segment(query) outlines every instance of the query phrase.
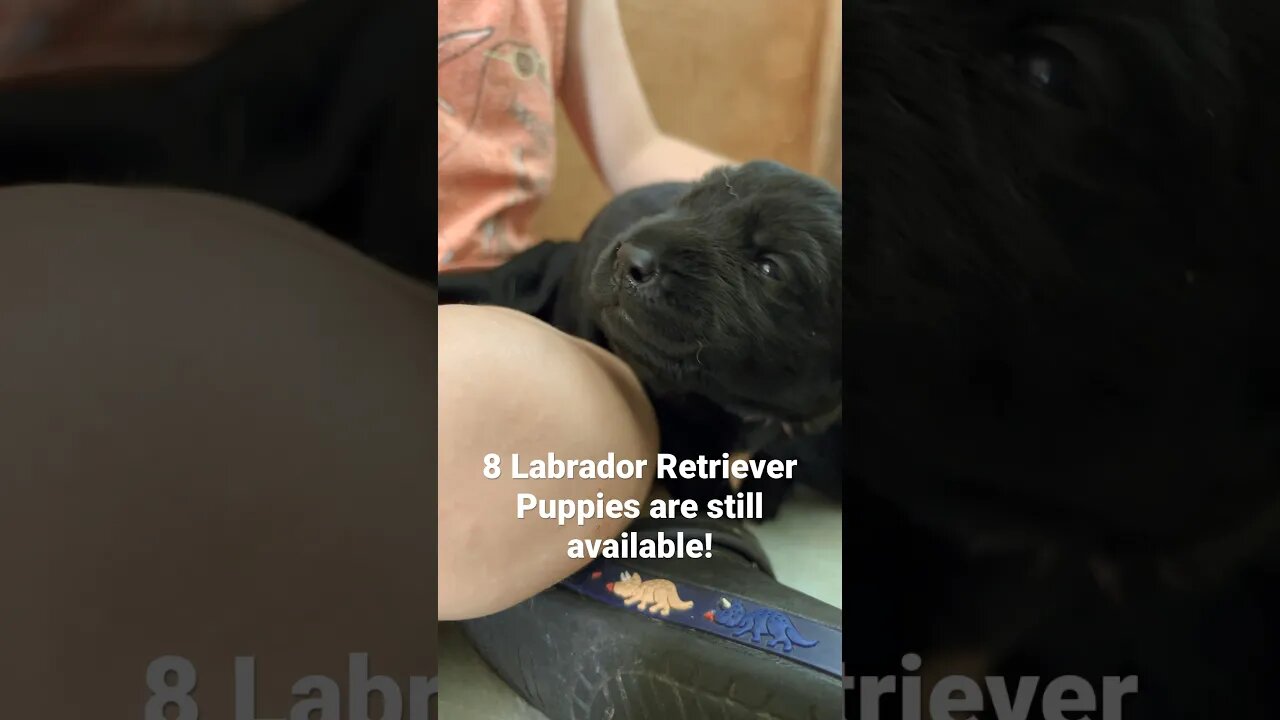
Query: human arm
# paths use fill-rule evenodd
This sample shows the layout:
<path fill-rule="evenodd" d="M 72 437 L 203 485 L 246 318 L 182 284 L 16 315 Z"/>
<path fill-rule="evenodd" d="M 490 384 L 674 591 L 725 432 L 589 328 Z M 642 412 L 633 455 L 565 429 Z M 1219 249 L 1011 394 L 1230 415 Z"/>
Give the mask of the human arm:
<path fill-rule="evenodd" d="M 642 185 L 665 181 L 696 179 L 715 167 L 735 163 L 730 159 L 665 134 L 658 126 L 643 92 L 627 46 L 616 0 L 570 0 L 564 72 L 561 88 L 561 100 L 570 123 L 601 178 L 613 193 L 617 194 Z"/>

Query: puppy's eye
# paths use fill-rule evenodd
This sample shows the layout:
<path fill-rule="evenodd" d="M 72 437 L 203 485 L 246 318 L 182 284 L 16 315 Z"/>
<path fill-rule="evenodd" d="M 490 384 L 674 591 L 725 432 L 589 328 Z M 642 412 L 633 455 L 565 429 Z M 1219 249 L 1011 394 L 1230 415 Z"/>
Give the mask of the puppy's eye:
<path fill-rule="evenodd" d="M 781 279 L 781 270 L 779 265 L 776 260 L 768 257 L 758 259 L 756 264 L 759 271 L 764 277 L 770 280 L 776 281 Z"/>
<path fill-rule="evenodd" d="M 1073 53 L 1061 44 L 1041 37 L 1025 44 L 1012 55 L 1014 69 L 1020 79 L 1054 100 L 1077 107 L 1080 103 L 1077 85 L 1078 63 Z"/>

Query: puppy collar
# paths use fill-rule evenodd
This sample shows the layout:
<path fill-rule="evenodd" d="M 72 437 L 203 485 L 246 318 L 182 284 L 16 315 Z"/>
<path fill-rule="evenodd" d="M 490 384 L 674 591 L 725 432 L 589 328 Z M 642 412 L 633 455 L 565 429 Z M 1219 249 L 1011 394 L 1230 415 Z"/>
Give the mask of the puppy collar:
<path fill-rule="evenodd" d="M 670 623 L 752 647 L 786 660 L 808 666 L 834 677 L 841 677 L 842 630 L 804 617 L 756 602 L 746 597 L 690 582 L 653 576 L 626 563 L 605 559 L 598 559 L 559 584 L 565 588 L 622 611 L 642 614 L 657 622 Z M 618 587 L 618 583 L 632 579 L 634 574 L 637 585 L 633 595 Z M 645 581 L 653 587 L 646 595 Z"/>

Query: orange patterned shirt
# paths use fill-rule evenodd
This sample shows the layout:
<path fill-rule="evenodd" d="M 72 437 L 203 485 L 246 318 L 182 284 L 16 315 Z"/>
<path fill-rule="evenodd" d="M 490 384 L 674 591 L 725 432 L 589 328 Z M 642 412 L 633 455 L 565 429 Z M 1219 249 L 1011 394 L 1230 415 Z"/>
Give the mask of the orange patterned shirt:
<path fill-rule="evenodd" d="M 567 5 L 566 0 L 442 0 L 438 4 L 438 270 L 443 271 L 492 267 L 533 244 L 528 225 L 536 208 L 549 191 L 555 168 L 555 105 L 564 52 Z"/>

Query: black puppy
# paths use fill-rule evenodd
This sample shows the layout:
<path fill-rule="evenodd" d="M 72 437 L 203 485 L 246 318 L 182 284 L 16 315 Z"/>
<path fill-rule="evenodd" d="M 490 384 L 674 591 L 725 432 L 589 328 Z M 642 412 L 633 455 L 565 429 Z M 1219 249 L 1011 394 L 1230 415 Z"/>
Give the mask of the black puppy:
<path fill-rule="evenodd" d="M 556 323 L 608 346 L 635 369 L 657 403 L 666 436 L 689 452 L 757 451 L 780 434 L 814 433 L 839 420 L 842 400 L 841 369 L 841 199 L 829 185 L 776 163 L 759 161 L 713 171 L 696 184 L 669 184 L 622 196 L 600 213 L 586 233 L 556 313 Z M 697 432 L 702 448 L 676 434 L 676 423 L 684 428 L 705 425 Z"/>
<path fill-rule="evenodd" d="M 441 276 L 443 302 L 484 302 L 512 306 L 543 317 L 557 327 L 611 349 L 637 371 L 657 410 L 664 451 L 683 458 L 758 451 L 782 437 L 820 432 L 838 421 L 841 413 L 842 207 L 840 194 L 828 184 L 774 162 L 759 161 L 713 170 L 697 183 L 672 183 L 641 188 L 615 198 L 593 221 L 580 243 L 545 243 L 491 273 Z M 724 493 L 728 484 L 698 480 L 670 482 L 667 487 L 679 497 L 709 498 Z"/>
<path fill-rule="evenodd" d="M 1202 632 L 1179 633 L 1229 599 L 1251 606 L 1254 581 L 1280 527 L 1280 341 L 1276 202 L 1280 201 L 1278 4 L 1262 0 L 1037 0 L 859 0 L 848 24 L 845 105 L 851 226 L 849 276 L 848 465 L 852 479 L 902 512 L 902 525 L 882 530 L 922 548 L 930 535 L 934 565 L 918 577 L 915 597 L 928 597 L 902 618 L 910 643 L 984 648 L 991 661 L 1027 653 L 1038 632 L 1044 639 L 1036 660 L 1079 674 L 1140 668 L 1149 674 L 1141 706 L 1167 717 L 1254 717 L 1256 695 L 1243 685 L 1235 695 L 1197 684 L 1166 705 L 1175 674 L 1208 656 Z M 1251 634 L 1215 644 L 1245 652 Z M 900 563 L 886 573 L 901 587 Z"/>

